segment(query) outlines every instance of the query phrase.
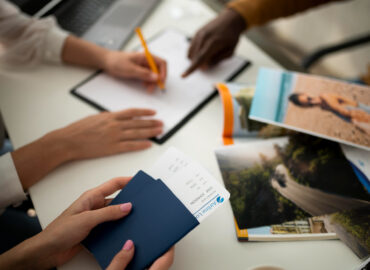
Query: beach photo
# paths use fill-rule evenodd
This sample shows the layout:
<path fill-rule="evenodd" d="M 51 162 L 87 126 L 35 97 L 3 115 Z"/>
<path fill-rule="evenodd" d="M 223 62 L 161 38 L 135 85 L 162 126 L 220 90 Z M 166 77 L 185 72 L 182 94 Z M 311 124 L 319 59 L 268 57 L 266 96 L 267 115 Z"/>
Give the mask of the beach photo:
<path fill-rule="evenodd" d="M 361 147 L 368 150 L 370 149 L 370 87 L 353 84 L 342 81 L 310 75 L 266 69 L 262 69 L 259 74 L 256 92 L 251 111 L 251 119 L 272 123 L 314 135 L 352 145 Z"/>

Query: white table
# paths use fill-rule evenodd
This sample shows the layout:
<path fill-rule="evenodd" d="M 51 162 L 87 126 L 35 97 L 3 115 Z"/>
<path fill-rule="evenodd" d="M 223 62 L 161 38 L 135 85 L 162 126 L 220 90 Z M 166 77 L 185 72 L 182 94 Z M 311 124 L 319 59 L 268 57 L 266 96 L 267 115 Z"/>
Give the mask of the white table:
<path fill-rule="evenodd" d="M 41 223 L 44 228 L 78 197 L 83 192 L 115 176 L 131 176 L 140 169 L 148 168 L 156 158 L 170 146 L 175 146 L 203 164 L 218 180 L 222 182 L 214 154 L 214 148 L 221 145 L 222 121 L 222 110 L 219 98 L 215 98 L 171 138 L 163 146 L 156 145 L 145 151 L 71 163 L 61 167 L 30 189 L 30 193 Z M 261 243 L 241 243 L 237 241 L 230 204 L 227 204 L 189 234 L 176 245 L 176 257 L 172 269 L 193 269 L 230 269 L 245 270 L 258 265 L 274 265 L 287 269 L 351 269 L 361 261 L 339 240 L 323 241 Z M 30 70 L 8 71 L 0 70 L 0 105 L 7 128 L 15 147 L 19 147 L 34 140 L 48 132 L 61 127 L 96 112 L 96 110 L 72 96 L 68 91 L 93 71 L 67 66 L 42 65 Z M 146 21 L 142 29 L 147 37 L 169 27 L 177 28 L 191 35 L 216 14 L 198 0 L 164 0 Z M 257 71 L 259 66 L 278 67 L 280 66 L 265 55 L 247 39 L 243 38 L 237 49 L 237 53 L 251 60 L 253 64 L 237 79 L 242 83 L 255 83 Z M 60 269 L 99 269 L 98 263 L 85 250 Z M 127 44 L 127 50 L 138 45 L 138 41 L 134 39 Z"/>

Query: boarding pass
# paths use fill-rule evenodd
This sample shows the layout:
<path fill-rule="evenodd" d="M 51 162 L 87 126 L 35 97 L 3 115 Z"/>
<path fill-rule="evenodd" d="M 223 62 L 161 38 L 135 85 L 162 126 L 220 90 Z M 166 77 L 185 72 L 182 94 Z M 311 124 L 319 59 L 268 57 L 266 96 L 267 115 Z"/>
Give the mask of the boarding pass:
<path fill-rule="evenodd" d="M 162 155 L 152 168 L 147 171 L 154 179 L 161 179 L 166 185 L 195 217 L 200 222 L 201 222 L 229 199 L 230 193 L 205 169 L 199 164 L 175 148 L 171 147 Z"/>

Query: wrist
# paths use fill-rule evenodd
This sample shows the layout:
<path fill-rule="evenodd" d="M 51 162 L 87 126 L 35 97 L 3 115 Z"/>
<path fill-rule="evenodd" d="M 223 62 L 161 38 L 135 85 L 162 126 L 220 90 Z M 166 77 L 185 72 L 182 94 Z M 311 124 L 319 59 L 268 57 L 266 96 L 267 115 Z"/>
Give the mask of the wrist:
<path fill-rule="evenodd" d="M 226 8 L 221 12 L 220 16 L 223 16 L 225 21 L 227 25 L 239 33 L 239 35 L 246 30 L 247 26 L 247 24 L 242 15 L 240 14 L 235 10 L 231 8 Z"/>
<path fill-rule="evenodd" d="M 114 60 L 114 56 L 113 55 L 115 51 L 112 51 L 104 49 L 106 51 L 102 52 L 102 63 L 100 68 L 109 73 L 109 72 L 111 69 L 112 64 L 112 60 Z"/>
<path fill-rule="evenodd" d="M 10 269 L 15 270 L 21 270 L 25 269 L 30 270 L 36 269 L 38 270 L 49 269 L 55 266 L 53 263 L 53 258 L 51 255 L 49 245 L 39 237 L 39 234 L 24 241 L 20 244 L 8 251 L 4 253 L 0 256 L 0 268 L 6 270 Z"/>
<path fill-rule="evenodd" d="M 70 64 L 92 68 L 97 69 L 104 69 L 106 56 L 109 52 L 109 50 L 92 43 L 70 35 L 67 38 L 64 45 L 62 53 L 62 60 L 67 63 Z"/>
<path fill-rule="evenodd" d="M 58 130 L 47 134 L 39 139 L 12 152 L 12 158 L 24 191 L 26 190 L 41 179 L 51 171 L 62 164 L 72 159 L 72 154 L 71 147 L 69 147 L 66 139 L 62 137 L 60 130 Z"/>
<path fill-rule="evenodd" d="M 47 134 L 40 138 L 39 142 L 42 146 L 47 152 L 45 155 L 52 160 L 56 167 L 62 164 L 74 159 L 74 151 L 73 146 L 66 137 L 64 131 L 63 133 L 63 129 L 58 129 Z"/>
<path fill-rule="evenodd" d="M 28 259 L 24 262 L 29 266 L 25 269 L 50 269 L 56 266 L 54 259 L 52 245 L 45 240 L 41 235 L 43 233 L 40 233 L 35 236 L 23 242 L 28 246 L 25 249 L 25 254 L 27 254 Z"/>

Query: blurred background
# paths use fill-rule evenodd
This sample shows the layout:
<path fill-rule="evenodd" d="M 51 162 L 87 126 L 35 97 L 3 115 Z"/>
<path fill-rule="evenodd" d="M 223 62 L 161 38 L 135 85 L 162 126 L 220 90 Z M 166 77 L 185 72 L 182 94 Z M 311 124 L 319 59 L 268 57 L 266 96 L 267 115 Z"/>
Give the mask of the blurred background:
<path fill-rule="evenodd" d="M 323 47 L 335 45 L 362 36 L 370 36 L 370 0 L 349 0 L 341 2 L 336 2 L 312 9 L 306 12 L 297 14 L 291 17 L 277 20 L 265 26 L 252 29 L 246 35 L 268 54 L 286 68 L 299 71 L 304 71 L 302 68 L 302 61 L 317 50 Z M 356 78 L 367 72 L 367 65 L 370 64 L 370 41 L 361 45 L 353 47 L 331 54 L 327 55 L 313 64 L 309 70 L 312 73 L 331 76 L 346 79 Z M 202 0 L 215 10 L 220 11 L 224 5 L 229 0 Z"/>

